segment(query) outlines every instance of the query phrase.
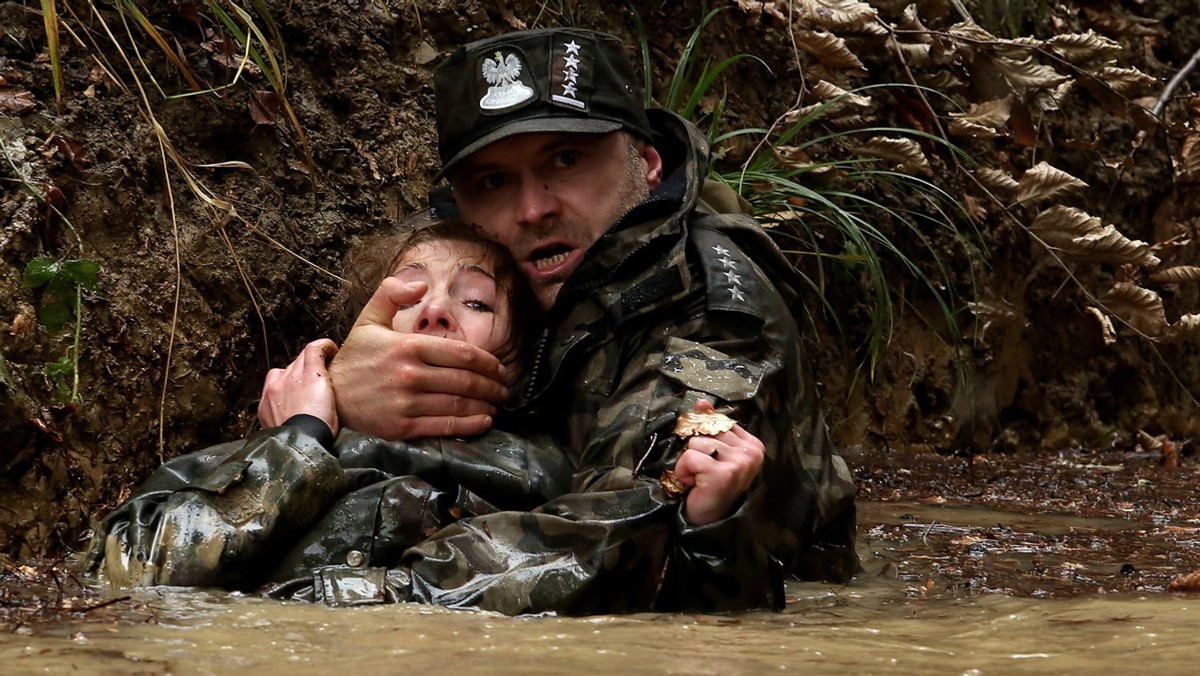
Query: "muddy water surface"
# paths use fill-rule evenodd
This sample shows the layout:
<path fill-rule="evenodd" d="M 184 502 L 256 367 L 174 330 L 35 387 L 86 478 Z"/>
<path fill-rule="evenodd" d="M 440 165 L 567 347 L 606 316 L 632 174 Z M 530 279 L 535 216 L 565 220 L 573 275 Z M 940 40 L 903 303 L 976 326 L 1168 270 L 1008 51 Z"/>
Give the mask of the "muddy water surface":
<path fill-rule="evenodd" d="M 363 674 L 452 668 L 462 673 L 546 673 L 585 672 L 757 674 L 772 671 L 955 673 L 1077 672 L 1096 670 L 1191 672 L 1194 608 L 1200 598 L 1164 591 L 1177 568 L 1172 558 L 1196 556 L 1196 524 L 1036 515 L 922 503 L 862 503 L 860 549 L 867 569 L 850 587 L 792 584 L 786 612 L 721 616 L 642 615 L 592 618 L 507 617 L 410 605 L 341 609 L 279 603 L 250 596 L 168 589 L 144 590 L 95 614 L 49 624 L 28 623 L 0 636 L 0 671 L 5 673 L 176 674 L 341 672 Z"/>

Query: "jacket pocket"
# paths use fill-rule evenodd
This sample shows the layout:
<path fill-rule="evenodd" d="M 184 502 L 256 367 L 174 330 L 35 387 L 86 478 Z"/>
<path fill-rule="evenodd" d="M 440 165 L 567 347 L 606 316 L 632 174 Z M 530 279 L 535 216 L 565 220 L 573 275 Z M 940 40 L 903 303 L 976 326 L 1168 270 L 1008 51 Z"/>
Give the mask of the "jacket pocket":
<path fill-rule="evenodd" d="M 755 397 L 762 382 L 766 370 L 764 366 L 753 361 L 732 357 L 720 351 L 699 343 L 671 336 L 667 342 L 659 364 L 660 373 L 688 389 L 703 392 L 727 401 L 745 400 Z"/>

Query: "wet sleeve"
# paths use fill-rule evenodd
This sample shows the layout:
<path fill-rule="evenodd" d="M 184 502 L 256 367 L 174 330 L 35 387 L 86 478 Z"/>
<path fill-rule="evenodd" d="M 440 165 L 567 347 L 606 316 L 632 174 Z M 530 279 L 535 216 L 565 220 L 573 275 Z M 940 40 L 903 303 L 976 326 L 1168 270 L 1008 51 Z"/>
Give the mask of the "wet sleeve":
<path fill-rule="evenodd" d="M 340 461 L 344 468 L 374 468 L 392 476 L 416 476 L 446 490 L 461 487 L 501 509 L 531 509 L 568 492 L 574 467 L 556 444 L 547 436 L 521 437 L 497 429 L 469 439 L 436 438 L 391 442 L 347 430 L 339 437 Z"/>
<path fill-rule="evenodd" d="M 134 495 L 103 520 L 90 548 L 89 562 L 117 586 L 181 585 L 243 589 L 256 587 L 272 556 L 311 525 L 344 489 L 345 476 L 337 461 L 317 440 L 290 426 L 267 429 L 239 445 L 226 445 L 217 452 L 200 452 L 164 463 Z"/>

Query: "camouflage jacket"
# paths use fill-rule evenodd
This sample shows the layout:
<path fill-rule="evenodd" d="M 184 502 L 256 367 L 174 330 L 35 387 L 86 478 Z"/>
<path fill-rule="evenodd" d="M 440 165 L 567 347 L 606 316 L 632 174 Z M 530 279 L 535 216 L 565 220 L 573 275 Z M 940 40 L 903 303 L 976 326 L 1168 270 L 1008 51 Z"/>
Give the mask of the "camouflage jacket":
<path fill-rule="evenodd" d="M 700 200 L 708 146 L 698 131 L 672 114 L 653 115 L 662 140 L 657 145 L 671 171 L 663 186 L 601 237 L 561 292 L 533 349 L 523 390 L 510 413 L 522 425 L 513 435 L 495 431 L 475 440 L 429 440 L 416 444 L 388 444 L 345 432 L 337 443 L 337 460 L 306 434 L 285 428 L 269 430 L 222 460 L 183 460 L 190 484 L 168 490 L 138 509 L 129 506 L 147 494 L 145 488 L 104 522 L 92 560 L 133 583 L 201 584 L 243 588 L 265 580 L 285 581 L 273 593 L 341 603 L 409 600 L 514 613 L 551 611 L 581 613 L 645 610 L 724 610 L 782 606 L 786 576 L 845 582 L 856 572 L 854 488 L 844 463 L 830 445 L 795 323 L 790 268 L 759 226 L 747 217 L 715 214 Z M 732 516 L 701 528 L 686 525 L 679 500 L 666 495 L 658 479 L 676 460 L 684 444 L 672 434 L 675 419 L 704 397 L 763 440 L 767 453 L 761 473 Z M 405 462 L 385 466 L 384 457 L 447 443 L 473 459 L 451 476 Z M 488 457 L 499 449 L 526 471 L 504 492 L 473 474 L 489 475 Z M 555 477 L 554 458 L 566 458 L 574 469 L 567 488 L 531 476 Z M 536 443 L 521 430 L 538 430 Z"/>

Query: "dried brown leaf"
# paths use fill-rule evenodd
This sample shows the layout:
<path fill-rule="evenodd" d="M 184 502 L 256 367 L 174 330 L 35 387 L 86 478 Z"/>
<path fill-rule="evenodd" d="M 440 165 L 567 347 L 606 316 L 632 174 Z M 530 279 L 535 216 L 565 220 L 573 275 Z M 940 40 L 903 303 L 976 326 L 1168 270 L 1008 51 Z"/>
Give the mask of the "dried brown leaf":
<path fill-rule="evenodd" d="M 805 94 L 805 99 L 815 103 L 790 112 L 782 118 L 784 124 L 791 125 L 819 108 L 821 117 L 826 120 L 849 115 L 859 115 L 871 111 L 873 100 L 868 96 L 852 93 L 824 80 L 819 80 Z"/>
<path fill-rule="evenodd" d="M 1117 339 L 1116 333 L 1110 317 L 1102 312 L 1099 308 L 1088 306 L 1084 312 L 1095 317 L 1100 326 L 1102 340 L 1105 346 L 1109 346 L 1115 343 Z"/>
<path fill-rule="evenodd" d="M 1169 582 L 1167 587 L 1168 591 L 1177 592 L 1191 592 L 1200 591 L 1200 568 L 1189 573 L 1178 575 Z"/>
<path fill-rule="evenodd" d="M 37 102 L 32 93 L 26 90 L 15 90 L 6 88 L 0 90 L 0 107 L 17 114 L 21 114 L 37 106 Z"/>
<path fill-rule="evenodd" d="M 1018 181 L 1002 170 L 986 167 L 982 167 L 976 171 L 976 177 L 985 187 L 994 192 L 999 193 L 1003 196 L 1008 197 L 1016 193 L 1019 187 Z"/>
<path fill-rule="evenodd" d="M 1106 34 L 1116 37 L 1145 37 L 1159 35 L 1163 32 L 1160 23 L 1153 19 L 1133 16 L 1109 9 L 1099 10 L 1085 7 L 1083 11 L 1088 23 L 1100 29 Z"/>
<path fill-rule="evenodd" d="M 1200 267 L 1189 265 L 1181 265 L 1159 270 L 1149 275 L 1150 281 L 1162 284 L 1171 283 L 1200 282 Z"/>
<path fill-rule="evenodd" d="M 692 436 L 713 436 L 731 430 L 735 423 L 733 419 L 720 412 L 701 413 L 692 411 L 679 415 L 674 430 L 674 434 L 685 439 Z"/>
<path fill-rule="evenodd" d="M 1067 246 L 1075 239 L 1101 228 L 1101 220 L 1080 209 L 1060 205 L 1056 205 L 1038 213 L 1029 229 L 1047 244 L 1059 248 Z"/>
<path fill-rule="evenodd" d="M 1059 196 L 1067 192 L 1087 187 L 1085 182 L 1061 170 L 1055 168 L 1043 161 L 1026 171 L 1020 179 L 1016 197 L 1016 201 L 1022 203 L 1032 203 Z"/>
<path fill-rule="evenodd" d="M 1111 225 L 1106 225 L 1098 230 L 1076 238 L 1061 248 L 1072 258 L 1082 261 L 1107 262 L 1119 264 L 1133 264 L 1151 267 L 1158 265 L 1160 261 L 1152 252 L 1151 247 L 1146 243 L 1139 240 L 1132 240 L 1124 236 Z"/>
<path fill-rule="evenodd" d="M 983 42 L 990 43 L 999 42 L 998 38 L 972 21 L 968 21 L 952 25 L 946 32 L 952 37 L 961 39 L 972 42 Z"/>
<path fill-rule="evenodd" d="M 918 15 L 918 9 L 916 4 L 909 4 L 904 9 L 901 17 L 896 23 L 896 28 L 901 30 L 914 31 L 914 39 L 927 43 L 932 41 L 931 35 L 928 35 L 929 30 L 923 23 Z"/>
<path fill-rule="evenodd" d="M 1060 34 L 1046 41 L 1046 46 L 1073 64 L 1079 66 L 1099 62 L 1111 62 L 1120 54 L 1121 48 L 1120 44 L 1109 38 L 1096 34 L 1093 30 L 1089 30 L 1085 33 Z"/>
<path fill-rule="evenodd" d="M 788 17 L 780 7 L 780 0 L 737 0 L 737 4 L 740 9 L 751 16 L 756 18 L 764 13 L 786 23 L 788 21 Z"/>
<path fill-rule="evenodd" d="M 1015 91 L 1023 93 L 1031 90 L 1048 89 L 1055 87 L 1069 80 L 1068 76 L 1059 73 L 1052 67 L 1035 62 L 1032 57 L 1017 58 L 1002 56 L 998 56 L 991 62 Z"/>
<path fill-rule="evenodd" d="M 1139 331 L 1152 337 L 1158 336 L 1168 328 L 1162 301 L 1157 293 L 1129 283 L 1118 282 L 1099 300 L 1108 311 L 1124 320 Z"/>
<path fill-rule="evenodd" d="M 931 45 L 924 43 L 907 43 L 895 41 L 889 41 L 888 45 L 891 50 L 896 53 L 901 60 L 911 68 L 925 68 L 935 65 L 931 55 Z"/>
<path fill-rule="evenodd" d="M 965 113 L 951 113 L 950 131 L 959 135 L 981 137 L 997 136 L 1007 123 L 1012 111 L 1012 97 L 1005 98 L 971 105 L 969 111 Z"/>
<path fill-rule="evenodd" d="M 1162 343 L 1174 343 L 1200 340 L 1200 314 L 1190 314 L 1181 316 L 1177 322 L 1169 327 L 1159 339 Z"/>
<path fill-rule="evenodd" d="M 687 486 L 680 481 L 673 470 L 665 470 L 659 479 L 661 488 L 668 499 L 672 499 L 680 497 L 687 492 Z"/>
<path fill-rule="evenodd" d="M 1160 84 L 1158 80 L 1146 74 L 1135 68 L 1104 67 L 1090 74 L 1114 92 L 1123 97 L 1129 97 L 1141 95 Z"/>
<path fill-rule="evenodd" d="M 878 11 L 866 3 L 855 0 L 798 0 L 794 5 L 801 20 L 804 24 L 827 30 L 844 31 L 864 31 L 876 24 Z"/>
<path fill-rule="evenodd" d="M 60 134 L 54 136 L 54 142 L 59 151 L 68 162 L 70 162 L 75 169 L 81 171 L 85 169 L 87 165 L 87 155 L 85 147 L 80 143 L 74 139 L 64 135 Z"/>
<path fill-rule="evenodd" d="M 249 108 L 251 116 L 255 123 L 261 125 L 270 125 L 275 124 L 282 109 L 282 101 L 278 94 L 270 90 L 261 90 L 252 92 L 249 101 Z"/>
<path fill-rule="evenodd" d="M 968 309 L 977 317 L 983 320 L 982 326 L 979 330 L 980 336 L 985 335 L 992 326 L 998 324 L 1013 324 L 1023 326 L 1028 326 L 1029 322 L 1023 314 L 1008 301 L 998 298 L 984 298 L 967 304 Z"/>
<path fill-rule="evenodd" d="M 828 67 L 840 70 L 865 70 L 864 65 L 854 53 L 849 50 L 844 39 L 827 32 L 801 29 L 796 31 L 797 44 L 801 49 L 817 58 L 820 62 Z"/>
<path fill-rule="evenodd" d="M 1057 86 L 1046 90 L 1039 90 L 1035 92 L 1030 102 L 1030 106 L 1039 111 L 1044 112 L 1051 112 L 1060 110 L 1062 101 L 1076 84 L 1075 80 L 1068 80 Z"/>
<path fill-rule="evenodd" d="M 943 91 L 947 91 L 957 89 L 962 87 L 964 83 L 950 71 L 940 70 L 930 73 L 921 73 L 917 74 L 917 79 L 922 85 Z"/>
<path fill-rule="evenodd" d="M 1176 174 L 1188 178 L 1200 178 L 1200 132 L 1189 132 L 1184 138 L 1180 147 L 1180 151 L 1176 157 Z"/>
<path fill-rule="evenodd" d="M 894 162 L 903 170 L 909 173 L 932 174 L 932 169 L 925 155 L 920 146 L 915 140 L 906 138 L 876 137 L 861 145 L 859 151 L 863 154 Z"/>

